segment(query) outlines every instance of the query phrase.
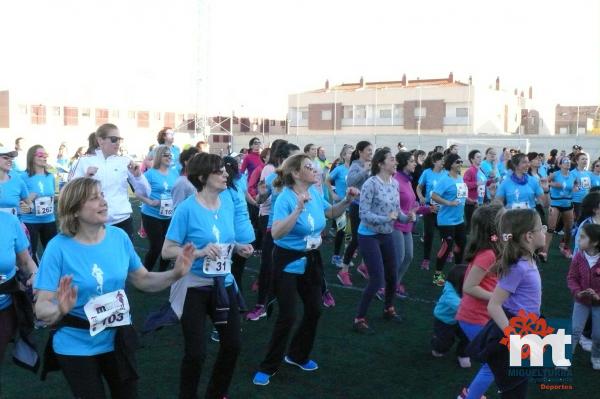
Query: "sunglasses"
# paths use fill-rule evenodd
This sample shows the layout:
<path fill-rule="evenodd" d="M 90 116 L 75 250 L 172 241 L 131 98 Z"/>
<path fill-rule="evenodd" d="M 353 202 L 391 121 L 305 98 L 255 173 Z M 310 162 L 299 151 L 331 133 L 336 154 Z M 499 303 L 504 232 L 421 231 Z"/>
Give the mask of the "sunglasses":
<path fill-rule="evenodd" d="M 172 158 L 172 154 L 170 154 L 166 153 L 166 154 L 161 155 L 166 158 Z"/>
<path fill-rule="evenodd" d="M 105 138 L 111 141 L 110 142 L 114 144 L 124 139 L 122 137 L 114 136 L 109 136 Z"/>

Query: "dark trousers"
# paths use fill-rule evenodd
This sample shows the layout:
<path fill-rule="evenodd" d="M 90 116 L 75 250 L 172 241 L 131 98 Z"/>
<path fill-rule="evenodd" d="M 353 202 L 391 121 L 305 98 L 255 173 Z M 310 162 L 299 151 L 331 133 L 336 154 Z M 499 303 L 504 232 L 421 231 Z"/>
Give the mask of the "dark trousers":
<path fill-rule="evenodd" d="M 358 247 L 358 228 L 360 223 L 359 210 L 359 204 L 351 203 L 349 210 L 349 217 L 351 225 L 351 240 L 346 247 L 343 259 L 343 264 L 349 265 L 354 254 L 354 253 Z"/>
<path fill-rule="evenodd" d="M 465 205 L 464 211 L 465 217 L 466 231 L 467 235 L 470 231 L 471 222 L 472 216 L 474 212 L 477 207 L 477 204 L 472 203 L 468 203 L 466 204 Z"/>
<path fill-rule="evenodd" d="M 47 223 L 25 223 L 30 235 L 31 252 L 32 252 L 34 261 L 39 265 L 38 248 L 38 239 L 44 248 L 45 249 L 48 243 L 57 233 L 57 228 L 55 222 L 49 222 Z"/>
<path fill-rule="evenodd" d="M 458 251 L 454 253 L 454 264 L 461 264 L 463 256 L 466 240 L 465 224 L 462 223 L 454 226 L 438 226 L 442 240 L 442 245 L 438 252 L 436 262 L 436 271 L 442 271 L 449 253 L 456 247 Z"/>
<path fill-rule="evenodd" d="M 113 225 L 115 227 L 117 227 L 125 231 L 126 233 L 129 237 L 132 242 L 134 237 L 133 221 L 132 217 L 130 217 L 120 222 Z"/>
<path fill-rule="evenodd" d="M 259 207 L 249 204 L 248 205 L 249 218 L 254 229 L 255 235 L 255 240 L 253 244 L 254 248 L 262 248 L 262 229 L 260 228 L 259 217 Z"/>
<path fill-rule="evenodd" d="M 166 270 L 170 261 L 162 258 L 161 253 L 166 234 L 170 224 L 171 219 L 161 219 L 143 214 L 141 214 L 142 220 L 149 242 L 149 249 L 146 253 L 144 260 L 145 266 L 150 272 L 154 267 L 156 260 L 160 258 L 159 267 L 159 271 L 161 272 Z"/>
<path fill-rule="evenodd" d="M 263 245 L 262 249 L 260 270 L 258 280 L 259 282 L 257 304 L 260 305 L 266 305 L 271 284 L 273 261 L 273 239 L 270 230 L 265 232 L 263 239 Z"/>
<path fill-rule="evenodd" d="M 184 354 L 181 365 L 180 378 L 180 390 L 179 397 L 187 399 L 197 398 L 197 391 L 203 364 L 206 357 L 206 331 L 211 329 L 206 322 L 207 314 L 214 322 L 215 310 L 215 296 L 212 290 L 189 288 L 187 292 L 181 319 L 184 341 Z M 227 289 L 230 305 L 227 324 L 219 324 L 215 325 L 220 337 L 220 346 L 207 387 L 205 398 L 221 398 L 226 395 L 232 378 L 241 346 L 240 333 L 240 318 L 238 305 L 234 287 L 230 285 Z"/>
<path fill-rule="evenodd" d="M 334 241 L 334 255 L 339 256 L 341 251 L 341 248 L 345 238 L 345 229 L 341 229 L 336 231 L 336 233 Z"/>
<path fill-rule="evenodd" d="M 496 384 L 500 392 L 500 397 L 503 399 L 521 399 L 527 396 L 528 381 L 527 377 L 508 376 L 509 366 L 509 351 L 507 347 L 498 347 L 500 348 L 487 358 L 488 362 L 487 363 L 493 373 Z"/>
<path fill-rule="evenodd" d="M 296 311 L 297 293 L 304 306 L 304 313 L 300 323 L 293 335 L 287 354 L 295 362 L 302 364 L 308 361 L 314 344 L 318 322 L 321 312 L 321 287 L 317 284 L 311 284 L 308 277 L 303 274 L 294 274 L 281 271 L 276 282 L 276 296 L 279 310 L 278 315 L 268 347 L 266 356 L 259 366 L 260 371 L 270 375 L 274 374 L 278 369 L 285 354 L 291 332 L 297 317 Z"/>
<path fill-rule="evenodd" d="M 574 214 L 574 221 L 577 222 L 581 214 L 581 210 L 582 204 L 581 202 L 577 203 L 578 202 L 573 202 Z"/>
<path fill-rule="evenodd" d="M 94 356 L 69 356 L 57 354 L 57 359 L 70 388 L 74 396 L 79 399 L 101 399 L 106 398 L 103 379 L 105 379 L 109 387 L 111 399 L 122 399 L 137 398 L 137 380 L 120 380 L 117 370 L 117 361 L 114 351 Z"/>
<path fill-rule="evenodd" d="M 392 234 L 359 235 L 359 242 L 360 250 L 369 273 L 369 279 L 367 287 L 364 289 L 361 300 L 358 307 L 357 318 L 361 318 L 365 317 L 370 303 L 373 297 L 379 289 L 385 286 L 385 310 L 393 305 L 393 300 L 395 295 L 397 278 L 397 263 L 395 245 Z"/>
<path fill-rule="evenodd" d="M 5 352 L 8 345 L 11 340 L 15 335 L 17 326 L 17 322 L 16 315 L 13 305 L 10 305 L 9 307 L 0 311 L 0 367 L 3 361 Z M 0 393 L 1 395 L 1 388 Z"/>
<path fill-rule="evenodd" d="M 447 324 L 436 318 L 434 318 L 433 335 L 431 342 L 432 349 L 440 353 L 444 354 L 450 351 L 455 342 L 458 342 L 456 348 L 456 355 L 459 357 L 467 357 L 466 351 L 465 351 L 469 341 L 468 339 L 460 327 L 458 323 L 454 324 Z"/>
<path fill-rule="evenodd" d="M 424 228 L 424 238 L 423 236 L 424 243 L 423 247 L 424 251 L 424 260 L 430 260 L 431 253 L 433 242 L 434 235 L 434 231 L 437 226 L 437 214 L 432 212 L 423 216 Z"/>
<path fill-rule="evenodd" d="M 539 215 L 542 223 L 542 225 L 547 225 L 547 217 L 544 209 L 542 205 L 537 203 L 535 208 Z M 576 218 L 575 221 L 577 220 Z"/>

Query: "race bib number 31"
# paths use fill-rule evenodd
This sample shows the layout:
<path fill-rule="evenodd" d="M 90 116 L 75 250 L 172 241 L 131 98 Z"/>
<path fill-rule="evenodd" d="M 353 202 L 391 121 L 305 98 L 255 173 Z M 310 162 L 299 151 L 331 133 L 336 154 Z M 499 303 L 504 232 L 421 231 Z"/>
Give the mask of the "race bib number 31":
<path fill-rule="evenodd" d="M 220 247 L 221 255 L 215 260 L 210 259 L 206 257 L 204 260 L 203 272 L 208 275 L 214 275 L 216 276 L 231 273 L 231 258 L 234 248 L 234 244 L 216 244 Z"/>
<path fill-rule="evenodd" d="M 106 328 L 127 325 L 131 324 L 130 309 L 127 297 L 124 290 L 117 290 L 89 300 L 84 307 L 84 311 L 90 324 L 90 335 L 95 336 Z"/>

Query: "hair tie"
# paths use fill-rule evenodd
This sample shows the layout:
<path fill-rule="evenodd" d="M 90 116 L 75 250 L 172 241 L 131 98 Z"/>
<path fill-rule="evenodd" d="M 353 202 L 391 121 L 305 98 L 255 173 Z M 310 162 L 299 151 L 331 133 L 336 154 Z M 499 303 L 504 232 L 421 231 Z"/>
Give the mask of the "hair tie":
<path fill-rule="evenodd" d="M 493 242 L 497 242 L 498 240 L 498 236 L 495 234 L 494 234 L 490 236 L 490 240 Z"/>
<path fill-rule="evenodd" d="M 502 237 L 503 241 L 507 242 L 508 241 L 511 239 L 512 239 L 513 235 L 509 233 L 510 234 L 502 234 Z"/>

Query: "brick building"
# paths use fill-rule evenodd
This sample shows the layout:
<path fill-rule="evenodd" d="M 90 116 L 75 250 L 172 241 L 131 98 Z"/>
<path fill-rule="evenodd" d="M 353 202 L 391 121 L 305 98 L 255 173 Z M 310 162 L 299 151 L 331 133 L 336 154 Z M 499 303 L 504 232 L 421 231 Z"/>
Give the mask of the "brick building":
<path fill-rule="evenodd" d="M 555 133 L 561 135 L 578 135 L 590 133 L 595 134 L 600 134 L 600 107 L 596 105 L 592 106 L 562 106 L 558 104 L 555 110 Z"/>

